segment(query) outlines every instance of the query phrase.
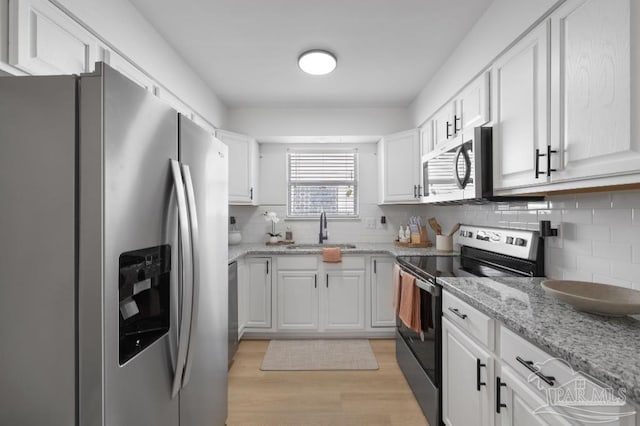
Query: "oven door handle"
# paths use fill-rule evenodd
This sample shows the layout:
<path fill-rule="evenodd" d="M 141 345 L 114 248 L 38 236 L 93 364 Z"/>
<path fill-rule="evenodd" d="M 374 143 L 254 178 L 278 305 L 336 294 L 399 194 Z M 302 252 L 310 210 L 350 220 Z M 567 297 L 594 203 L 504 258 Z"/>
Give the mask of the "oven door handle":
<path fill-rule="evenodd" d="M 441 292 L 441 291 L 440 287 L 432 283 L 423 281 L 424 280 L 416 279 L 416 285 L 421 289 L 426 291 L 434 296 L 440 296 Z"/>

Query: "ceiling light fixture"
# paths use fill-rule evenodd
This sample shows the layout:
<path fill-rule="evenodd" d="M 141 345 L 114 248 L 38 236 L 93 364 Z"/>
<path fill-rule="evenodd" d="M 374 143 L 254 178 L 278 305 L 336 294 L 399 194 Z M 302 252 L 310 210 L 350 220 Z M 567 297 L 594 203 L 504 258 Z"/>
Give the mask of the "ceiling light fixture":
<path fill-rule="evenodd" d="M 323 50 L 316 49 L 303 52 L 298 59 L 298 65 L 302 71 L 312 75 L 325 75 L 330 73 L 337 67 L 337 59 L 333 53 Z"/>

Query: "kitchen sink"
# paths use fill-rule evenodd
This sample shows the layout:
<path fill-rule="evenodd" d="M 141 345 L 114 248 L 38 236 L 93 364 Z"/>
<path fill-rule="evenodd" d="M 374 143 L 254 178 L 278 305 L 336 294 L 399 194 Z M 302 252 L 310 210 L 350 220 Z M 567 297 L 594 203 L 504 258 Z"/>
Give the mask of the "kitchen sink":
<path fill-rule="evenodd" d="M 354 249 L 357 247 L 352 244 L 293 244 L 286 247 L 289 249 L 319 249 L 325 247 L 338 247 L 342 249 Z"/>

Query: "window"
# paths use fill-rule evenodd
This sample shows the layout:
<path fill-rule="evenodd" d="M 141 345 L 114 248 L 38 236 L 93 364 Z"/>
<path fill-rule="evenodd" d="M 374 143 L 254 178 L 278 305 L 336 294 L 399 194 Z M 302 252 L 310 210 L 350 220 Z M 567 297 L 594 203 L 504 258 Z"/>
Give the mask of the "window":
<path fill-rule="evenodd" d="M 324 211 L 329 217 L 357 217 L 358 213 L 357 160 L 357 153 L 352 151 L 318 152 L 314 151 L 290 152 L 287 157 L 288 177 L 288 217 L 300 218 L 317 217 Z"/>

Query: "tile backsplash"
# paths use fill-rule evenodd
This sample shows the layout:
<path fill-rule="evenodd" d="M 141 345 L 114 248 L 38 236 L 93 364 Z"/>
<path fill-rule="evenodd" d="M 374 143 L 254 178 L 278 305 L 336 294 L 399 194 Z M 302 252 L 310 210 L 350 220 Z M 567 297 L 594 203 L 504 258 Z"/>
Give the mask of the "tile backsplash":
<path fill-rule="evenodd" d="M 559 228 L 559 237 L 548 237 L 545 242 L 546 275 L 551 278 L 593 281 L 640 289 L 640 190 L 606 193 L 548 196 L 544 201 L 499 203 L 460 206 L 400 205 L 379 206 L 375 204 L 362 204 L 360 214 L 362 220 L 329 220 L 329 242 L 389 242 L 394 239 L 400 225 L 405 225 L 411 215 L 421 215 L 424 219 L 435 216 L 446 232 L 456 223 L 538 230 L 540 220 L 550 220 L 553 227 Z M 262 216 L 265 210 L 276 211 L 281 218 L 285 217 L 286 207 L 282 205 L 264 205 L 258 207 L 230 206 L 230 216 L 235 216 L 243 237 L 243 242 L 265 242 L 270 226 Z M 309 243 L 318 241 L 319 221 L 284 220 L 277 225 L 277 231 L 284 235 L 286 228 L 290 226 L 296 242 Z M 376 229 L 367 228 L 367 217 L 374 220 Z M 379 225 L 381 215 L 386 216 L 387 225 Z M 434 241 L 433 231 L 429 230 L 429 238 Z"/>
<path fill-rule="evenodd" d="M 393 205 L 387 206 L 379 206 L 375 204 L 362 204 L 360 208 L 360 219 L 328 219 L 329 243 L 338 243 L 367 242 L 373 243 L 380 242 L 390 242 L 396 238 L 399 227 L 406 224 L 410 216 L 420 214 L 419 207 Z M 280 219 L 286 218 L 286 205 L 262 205 L 257 207 L 241 206 L 229 206 L 229 215 L 236 217 L 238 229 L 242 231 L 242 241 L 252 243 L 267 241 L 266 233 L 271 231 L 271 223 L 264 220 L 263 213 L 267 211 L 275 211 Z M 319 225 L 319 218 L 312 220 L 282 220 L 276 226 L 276 231 L 281 233 L 283 237 L 287 227 L 291 228 L 294 240 L 299 243 L 318 243 Z M 381 224 L 381 216 L 385 216 L 387 224 Z M 367 222 L 373 222 L 373 228 L 369 228 Z"/>
<path fill-rule="evenodd" d="M 538 230 L 540 220 L 550 220 L 553 226 L 559 229 L 559 237 L 547 237 L 545 243 L 545 253 L 546 275 L 551 278 L 593 281 L 633 288 L 640 290 L 640 190 L 604 193 L 552 196 L 546 197 L 545 201 L 537 202 L 492 203 L 484 205 L 452 206 L 424 206 L 421 213 L 425 216 L 435 216 L 446 231 L 457 222 L 469 224 Z"/>

